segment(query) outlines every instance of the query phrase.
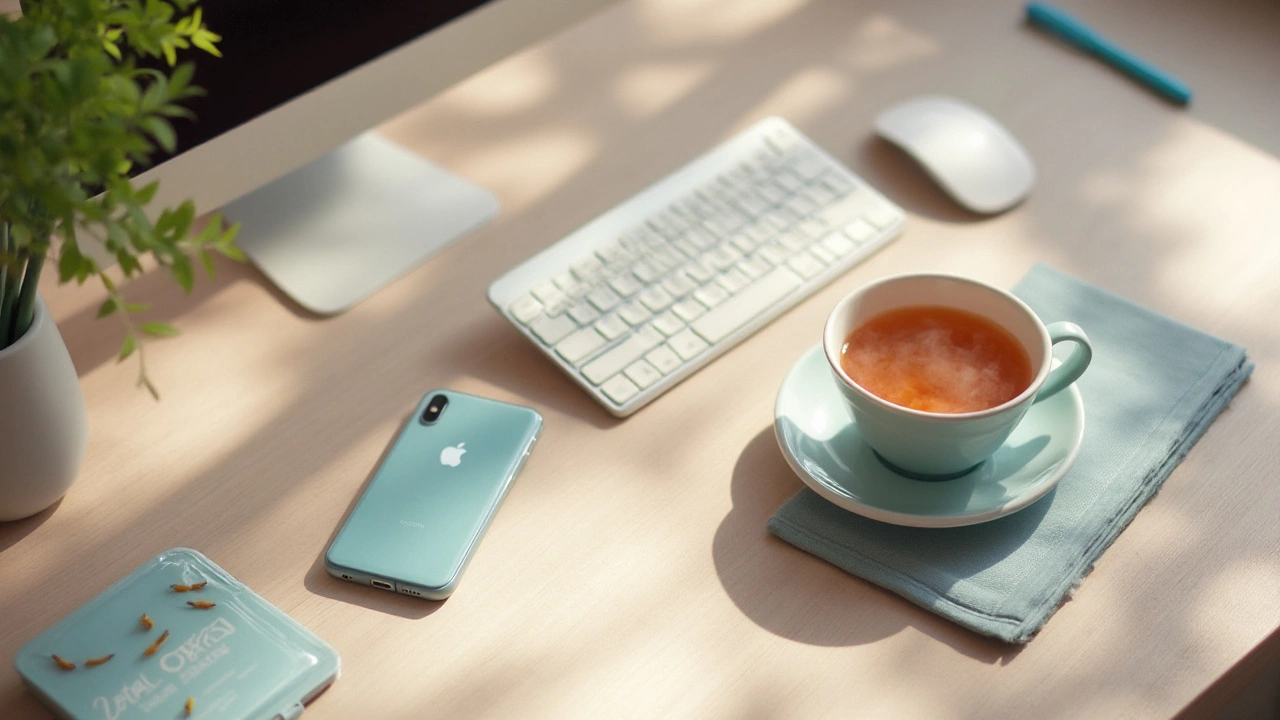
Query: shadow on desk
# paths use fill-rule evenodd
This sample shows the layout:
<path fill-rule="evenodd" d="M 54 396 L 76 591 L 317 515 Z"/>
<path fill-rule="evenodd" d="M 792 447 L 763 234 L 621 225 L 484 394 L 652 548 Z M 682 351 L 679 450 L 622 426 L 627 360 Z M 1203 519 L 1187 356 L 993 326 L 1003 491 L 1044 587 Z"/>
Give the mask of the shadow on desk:
<path fill-rule="evenodd" d="M 28 518 L 7 522 L 0 522 L 0 553 L 4 552 L 21 541 L 51 518 L 61 504 L 63 499 L 59 499 L 48 508 Z"/>
<path fill-rule="evenodd" d="M 779 451 L 772 427 L 767 427 L 750 441 L 736 463 L 731 483 L 733 507 L 718 529 L 713 544 L 714 561 L 721 581 L 730 598 L 749 619 L 770 632 L 798 642 L 822 646 L 852 646 L 876 642 L 911 627 L 984 663 L 1008 663 L 1022 649 L 970 633 L 876 586 L 859 579 L 768 534 L 764 526 L 770 515 L 801 487 Z"/>
<path fill-rule="evenodd" d="M 420 619 L 432 614 L 447 601 L 426 601 L 379 589 L 341 580 L 329 575 L 324 563 L 325 555 L 345 522 L 367 489 L 372 479 L 394 445 L 394 439 L 399 437 L 407 425 L 415 416 L 411 411 L 402 421 L 377 460 L 367 474 L 359 489 L 351 498 L 340 523 L 336 524 L 304 578 L 304 586 L 310 593 L 392 615 L 413 620 Z"/>

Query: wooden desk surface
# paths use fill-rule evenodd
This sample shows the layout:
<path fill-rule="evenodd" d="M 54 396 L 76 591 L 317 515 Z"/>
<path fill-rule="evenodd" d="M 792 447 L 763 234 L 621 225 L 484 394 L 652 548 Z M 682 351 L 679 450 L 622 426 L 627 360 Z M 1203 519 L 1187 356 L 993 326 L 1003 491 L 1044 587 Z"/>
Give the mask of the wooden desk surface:
<path fill-rule="evenodd" d="M 633 717 L 818 718 L 1166 717 L 1212 710 L 1213 694 L 1278 652 L 1280 619 L 1280 336 L 1280 140 L 1279 9 L 1274 4 L 1069 1 L 1062 4 L 1189 82 L 1198 94 L 1190 109 L 1174 109 L 1105 67 L 1023 25 L 1021 2 L 627 1 L 495 67 L 384 126 L 385 134 L 493 189 L 504 203 L 500 219 L 345 315 L 309 318 L 283 301 L 252 268 L 225 264 L 188 299 L 153 272 L 128 288 L 186 334 L 151 346 L 147 360 L 164 402 L 133 389 L 134 365 L 116 365 L 117 325 L 92 319 L 100 297 L 93 289 L 45 287 L 87 395 L 93 437 L 80 481 L 54 510 L 0 528 L 0 657 L 11 658 L 21 644 L 163 548 L 196 547 L 333 645 L 343 657 L 343 677 L 308 710 L 307 717 Z M 770 429 L 775 389 L 792 362 L 817 339 L 828 308 L 847 291 L 882 275 L 916 270 L 956 271 L 1008 287 L 1040 260 L 1246 347 L 1258 367 L 1249 383 L 1036 639 L 1019 649 L 974 635 L 767 535 L 764 520 L 801 485 L 781 458 Z M 483 291 L 502 271 L 721 140 L 770 113 L 785 116 L 910 211 L 908 230 L 892 245 L 630 419 L 612 420 L 487 306 Z M 547 419 L 543 438 L 452 599 L 434 604 L 334 581 L 324 573 L 321 556 L 415 399 L 440 386 L 535 406 Z M 1041 179 L 1026 204 L 993 219 L 963 214 L 900 154 L 870 136 L 871 118 L 888 103 L 922 92 L 948 92 L 987 108 L 1026 143 Z M 0 713 L 12 718 L 45 716 L 7 661 L 0 664 Z"/>

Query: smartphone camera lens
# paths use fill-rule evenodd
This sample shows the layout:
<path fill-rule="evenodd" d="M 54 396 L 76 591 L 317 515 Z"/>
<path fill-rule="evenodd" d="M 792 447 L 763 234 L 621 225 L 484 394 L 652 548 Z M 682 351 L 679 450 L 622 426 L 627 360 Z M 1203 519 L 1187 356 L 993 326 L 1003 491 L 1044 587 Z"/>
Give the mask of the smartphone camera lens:
<path fill-rule="evenodd" d="M 437 394 L 431 398 L 421 417 L 421 422 L 425 424 L 432 424 L 438 420 L 448 403 L 447 397 L 442 394 Z"/>

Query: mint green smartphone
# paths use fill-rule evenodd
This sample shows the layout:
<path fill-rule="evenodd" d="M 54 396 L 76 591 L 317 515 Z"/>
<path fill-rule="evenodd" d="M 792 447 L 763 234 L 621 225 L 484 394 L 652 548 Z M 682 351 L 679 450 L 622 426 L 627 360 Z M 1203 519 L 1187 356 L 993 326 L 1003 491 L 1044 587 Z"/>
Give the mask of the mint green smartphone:
<path fill-rule="evenodd" d="M 450 595 L 536 441 L 542 425 L 542 417 L 533 409 L 447 390 L 426 393 L 326 553 L 326 570 L 337 578 L 421 598 L 439 600 Z"/>

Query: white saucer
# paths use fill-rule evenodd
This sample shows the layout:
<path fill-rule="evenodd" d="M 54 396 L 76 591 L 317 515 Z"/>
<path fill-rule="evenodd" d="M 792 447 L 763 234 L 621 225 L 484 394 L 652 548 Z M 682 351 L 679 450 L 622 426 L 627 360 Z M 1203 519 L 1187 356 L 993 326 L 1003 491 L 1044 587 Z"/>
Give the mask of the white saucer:
<path fill-rule="evenodd" d="M 967 475 L 952 480 L 926 481 L 910 479 L 890 470 L 877 459 L 860 434 L 839 391 L 820 344 L 804 354 L 784 379 L 775 406 L 775 433 L 786 461 L 807 485 L 828 500 L 849 511 L 887 523 L 919 527 L 953 527 L 987 522 L 1019 511 L 1047 494 L 1074 463 L 1083 440 L 1084 412 L 1079 389 L 1074 385 L 1035 405 L 996 454 Z"/>

